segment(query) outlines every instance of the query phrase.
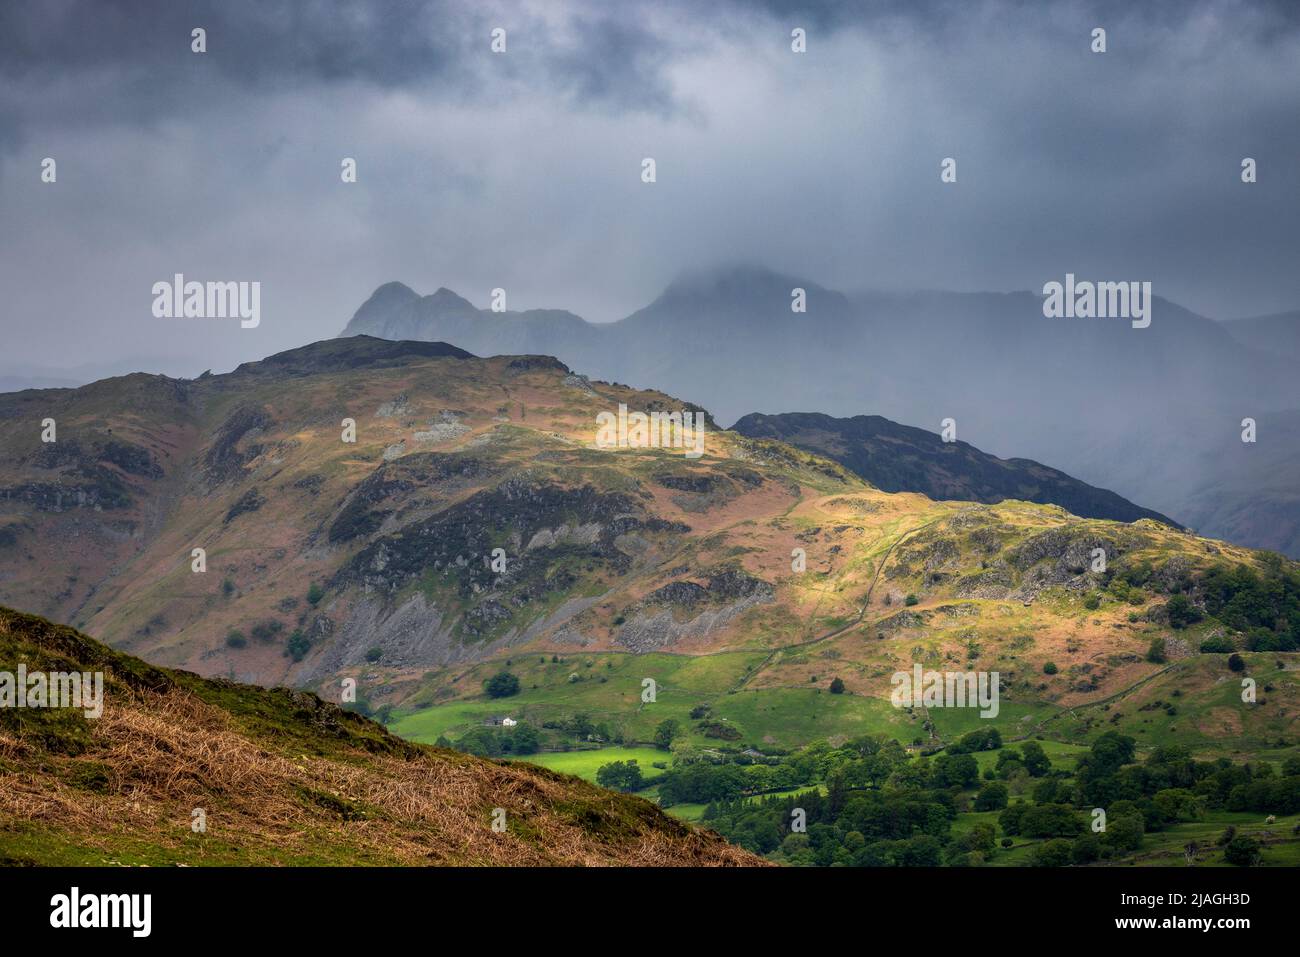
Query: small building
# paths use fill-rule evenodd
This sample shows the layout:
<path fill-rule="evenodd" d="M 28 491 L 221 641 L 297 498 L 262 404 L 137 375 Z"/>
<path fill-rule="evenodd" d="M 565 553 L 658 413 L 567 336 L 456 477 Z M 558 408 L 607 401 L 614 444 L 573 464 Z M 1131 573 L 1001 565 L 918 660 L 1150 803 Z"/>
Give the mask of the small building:
<path fill-rule="evenodd" d="M 505 727 L 513 727 L 517 725 L 517 721 L 510 717 L 505 717 L 501 719 L 501 725 Z"/>

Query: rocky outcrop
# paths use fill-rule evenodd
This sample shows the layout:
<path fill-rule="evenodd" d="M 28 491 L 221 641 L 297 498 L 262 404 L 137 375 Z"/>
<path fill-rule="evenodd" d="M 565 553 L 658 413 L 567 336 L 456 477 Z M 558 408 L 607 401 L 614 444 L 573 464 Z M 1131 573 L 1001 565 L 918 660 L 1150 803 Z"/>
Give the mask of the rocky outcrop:
<path fill-rule="evenodd" d="M 621 645 L 639 653 L 661 649 L 685 640 L 703 638 L 727 626 L 750 608 L 775 600 L 773 585 L 737 569 L 724 569 L 710 576 L 707 586 L 688 580 L 673 581 L 653 591 L 632 609 L 616 640 Z M 674 610 L 685 612 L 687 617 L 680 621 Z"/>
<path fill-rule="evenodd" d="M 264 447 L 255 441 L 256 437 L 273 424 L 273 419 L 264 409 L 252 406 L 240 406 L 233 411 L 218 428 L 204 458 L 204 467 L 210 482 L 215 485 L 242 477 L 246 465 L 262 453 Z"/>
<path fill-rule="evenodd" d="M 445 496 L 470 483 L 492 477 L 498 469 L 479 457 L 462 453 L 423 452 L 403 456 L 386 462 L 359 483 L 331 523 L 328 532 L 328 540 L 335 545 L 367 536 L 378 530 L 386 518 L 395 511 L 401 498 L 419 489 L 436 489 Z"/>
<path fill-rule="evenodd" d="M 634 561 L 617 543 L 633 532 L 650 535 L 688 530 L 683 525 L 647 516 L 640 501 L 626 494 L 601 491 L 591 486 L 568 488 L 516 475 L 495 487 L 478 492 L 432 516 L 409 523 L 391 533 L 378 535 L 339 570 L 331 582 L 337 589 L 359 584 L 365 591 L 390 596 L 417 582 L 455 601 L 464 610 L 459 632 L 469 639 L 492 638 L 519 627 L 528 606 L 572 588 L 578 580 L 571 562 L 581 562 L 588 572 L 599 566 L 622 575 Z M 352 528 L 359 529 L 375 519 L 373 510 L 367 519 L 352 519 Z"/>

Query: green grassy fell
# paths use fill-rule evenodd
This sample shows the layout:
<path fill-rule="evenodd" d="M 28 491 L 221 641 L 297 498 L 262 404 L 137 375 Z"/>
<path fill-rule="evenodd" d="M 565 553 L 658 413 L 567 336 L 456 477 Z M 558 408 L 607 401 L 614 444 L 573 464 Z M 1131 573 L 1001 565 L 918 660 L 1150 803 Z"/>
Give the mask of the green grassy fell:
<path fill-rule="evenodd" d="M 709 428 L 703 457 L 688 460 L 679 449 L 598 449 L 595 416 L 623 405 L 645 412 L 695 408 L 666 394 L 583 378 L 548 356 L 475 357 L 439 343 L 389 343 L 364 336 L 321 343 L 192 381 L 133 375 L 74 390 L 31 391 L 0 397 L 0 599 L 77 625 L 150 662 L 232 680 L 305 688 L 338 702 L 344 679 L 356 681 L 360 706 L 416 740 L 460 742 L 497 718 L 523 719 L 545 749 L 650 744 L 663 721 L 677 722 L 677 746 L 720 752 L 784 749 L 870 732 L 919 748 L 938 748 L 981 723 L 970 710 L 907 711 L 890 706 L 891 674 L 913 667 L 1000 673 L 1000 725 L 1010 739 L 1041 732 L 1064 741 L 1088 741 L 1110 728 L 1226 753 L 1272 747 L 1294 739 L 1294 597 L 1224 599 L 1225 578 L 1254 575 L 1264 593 L 1296 578 L 1295 564 L 1152 521 L 1081 518 L 1060 507 L 1009 499 L 989 504 L 882 491 L 833 461 L 786 443 Z M 1273 655 L 1271 688 L 1249 712 L 1229 701 L 1228 653 Z M 483 683 L 502 670 L 514 675 L 520 690 L 507 700 L 490 699 Z M 34 422 L 57 420 L 58 443 L 42 443 Z M 206 572 L 193 572 L 192 549 L 206 550 Z"/>

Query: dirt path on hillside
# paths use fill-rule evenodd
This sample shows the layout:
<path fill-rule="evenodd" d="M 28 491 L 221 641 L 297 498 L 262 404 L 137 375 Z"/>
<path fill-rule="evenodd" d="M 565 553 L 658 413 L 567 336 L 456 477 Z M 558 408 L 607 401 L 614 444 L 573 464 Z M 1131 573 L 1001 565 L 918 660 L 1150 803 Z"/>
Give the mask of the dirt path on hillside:
<path fill-rule="evenodd" d="M 745 675 L 725 693 L 732 693 L 743 689 L 752 678 L 769 666 L 777 655 L 787 650 L 803 648 L 832 639 L 860 626 L 864 620 L 869 609 L 875 588 L 879 582 L 889 558 L 899 545 L 916 534 L 946 519 L 949 515 L 944 515 L 905 531 L 892 542 L 881 556 L 868 589 L 858 613 L 853 620 L 824 634 L 803 641 L 781 646 L 772 650 L 760 664 Z"/>
<path fill-rule="evenodd" d="M 1068 713 L 1078 717 L 1076 713 L 1106 705 L 1125 697 L 1159 677 L 1179 666 L 1180 662 L 1175 661 L 1142 678 L 1130 685 L 1105 697 L 1061 710 L 1041 720 L 1032 730 L 1021 736 L 1006 739 L 1010 741 L 1020 741 L 1025 740 L 1039 733 L 1045 725 Z"/>

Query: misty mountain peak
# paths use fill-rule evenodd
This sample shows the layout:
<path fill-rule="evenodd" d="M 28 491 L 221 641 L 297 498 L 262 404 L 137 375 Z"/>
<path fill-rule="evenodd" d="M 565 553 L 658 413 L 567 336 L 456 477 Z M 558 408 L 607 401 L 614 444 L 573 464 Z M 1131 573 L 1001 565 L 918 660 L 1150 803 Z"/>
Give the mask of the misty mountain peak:
<path fill-rule="evenodd" d="M 728 327 L 750 331 L 760 325 L 768 328 L 787 329 L 794 328 L 787 320 L 792 314 L 792 296 L 795 290 L 802 290 L 801 298 L 820 324 L 841 322 L 849 315 L 849 304 L 843 294 L 825 288 L 804 278 L 781 273 L 762 265 L 741 263 L 687 272 L 675 279 L 653 303 L 629 317 L 629 323 L 648 322 L 656 328 L 670 325 L 706 322 L 712 330 Z"/>
<path fill-rule="evenodd" d="M 446 287 L 440 287 L 435 293 L 423 297 L 402 282 L 389 282 L 379 287 L 356 312 L 340 335 L 347 336 L 366 334 L 389 339 L 413 339 L 430 338 L 423 334 L 422 320 L 426 318 L 439 319 L 477 319 L 480 313 L 470 302 Z"/>
<path fill-rule="evenodd" d="M 441 313 L 473 314 L 477 315 L 479 311 L 473 304 L 452 290 L 445 287 L 440 287 L 432 294 L 423 298 L 423 303 Z"/>
<path fill-rule="evenodd" d="M 420 297 L 411 288 L 400 282 L 394 281 L 380 285 L 356 311 L 341 335 L 346 336 L 382 329 L 388 317 L 418 301 Z"/>
<path fill-rule="evenodd" d="M 391 281 L 378 286 L 363 306 L 374 304 L 375 305 L 390 306 L 408 303 L 416 300 L 420 297 L 407 285 L 399 281 Z"/>
<path fill-rule="evenodd" d="M 661 298 L 665 299 L 682 298 L 742 298 L 778 287 L 788 292 L 792 287 L 817 288 L 815 284 L 783 275 L 765 266 L 751 263 L 739 263 L 705 269 L 688 271 L 681 274 L 668 286 Z"/>

